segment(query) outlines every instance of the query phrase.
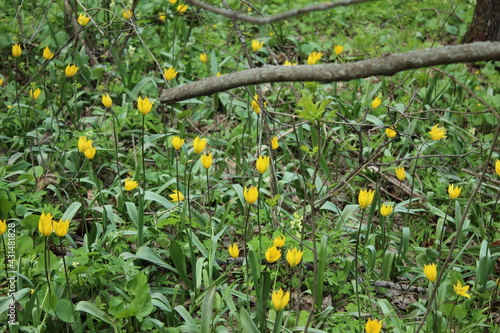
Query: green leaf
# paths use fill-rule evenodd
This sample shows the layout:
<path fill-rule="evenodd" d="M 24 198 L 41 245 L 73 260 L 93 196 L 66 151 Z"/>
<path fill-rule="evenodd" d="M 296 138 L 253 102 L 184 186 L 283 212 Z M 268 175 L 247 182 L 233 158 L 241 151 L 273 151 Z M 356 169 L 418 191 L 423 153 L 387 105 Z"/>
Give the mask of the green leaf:
<path fill-rule="evenodd" d="M 210 328 L 212 320 L 213 313 L 212 308 L 213 310 L 213 301 L 215 293 L 216 287 L 214 284 L 207 290 L 201 308 L 201 332 L 211 332 Z"/>
<path fill-rule="evenodd" d="M 73 307 L 72 303 L 69 300 L 65 299 L 60 299 L 56 307 L 55 312 L 58 318 L 65 322 L 70 323 L 74 323 L 75 321 Z"/>
<path fill-rule="evenodd" d="M 191 289 L 193 289 L 193 285 L 192 281 L 188 278 L 187 274 L 187 270 L 185 260 L 185 256 L 180 246 L 176 241 L 172 241 L 170 244 L 169 248 L 172 260 L 174 261 L 174 264 L 180 277 L 187 286 Z"/>
<path fill-rule="evenodd" d="M 80 311 L 85 312 L 113 326 L 117 325 L 116 324 L 115 321 L 106 313 L 102 310 L 98 308 L 95 304 L 85 301 L 81 301 L 76 305 L 75 309 L 76 311 Z"/>

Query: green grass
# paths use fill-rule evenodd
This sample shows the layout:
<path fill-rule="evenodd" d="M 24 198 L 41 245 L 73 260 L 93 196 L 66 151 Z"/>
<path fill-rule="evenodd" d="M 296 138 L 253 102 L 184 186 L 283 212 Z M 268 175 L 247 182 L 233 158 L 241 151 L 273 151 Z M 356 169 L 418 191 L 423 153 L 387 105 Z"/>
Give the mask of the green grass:
<path fill-rule="evenodd" d="M 18 12 L 7 6 L 0 22 L 2 50 L 0 104 L 0 218 L 7 223 L 0 255 L 1 277 L 14 278 L 14 283 L 1 282 L 0 321 L 9 322 L 9 293 L 16 291 L 17 323 L 9 325 L 8 331 L 59 332 L 266 332 L 357 332 L 363 331 L 368 318 L 382 320 L 384 332 L 432 332 L 496 332 L 498 244 L 498 176 L 495 171 L 498 120 L 490 110 L 500 107 L 498 63 L 457 64 L 402 72 L 392 77 L 374 77 L 330 84 L 302 83 L 262 84 L 166 105 L 156 102 L 163 90 L 211 76 L 285 62 L 305 64 L 310 51 L 324 52 L 319 63 L 347 63 L 393 53 L 457 43 L 471 21 L 474 4 L 461 1 L 412 1 L 403 3 L 380 1 L 309 14 L 262 26 L 242 22 L 238 24 L 250 59 L 246 56 L 232 20 L 192 8 L 180 16 L 176 4 L 159 0 L 136 2 L 133 24 L 121 15 L 127 4 L 90 1 L 82 2 L 92 20 L 85 27 L 71 21 L 84 11 L 76 1 L 69 16 L 60 2 L 23 3 Z M 50 212 L 56 221 L 70 219 L 70 231 L 63 237 L 44 237 L 38 232 L 39 215 Z M 311 4 L 305 1 L 275 2 L 252 4 L 251 15 L 269 15 Z M 203 153 L 213 153 L 213 165 L 206 171 L 192 147 L 196 136 L 209 141 Z M 264 253 L 282 233 L 286 238 L 279 261 L 268 263 Z M 283 310 L 276 312 L 270 296 L 281 288 L 292 295 Z M 91 140 L 97 154 L 90 161 L 77 147 L 81 135 Z M 423 265 L 436 262 L 441 278 L 433 283 L 424 277 Z M 373 201 L 365 210 L 357 204 L 360 190 L 375 189 Z M 286 259 L 287 251 L 295 248 L 304 251 L 301 263 L 291 268 Z M 254 168 L 259 155 L 270 156 L 271 166 L 262 175 Z M 259 186 L 259 199 L 252 205 L 245 200 L 244 187 Z M 154 102 L 152 112 L 142 115 L 136 101 L 147 96 Z M 446 138 L 430 141 L 429 132 L 436 123 L 446 129 Z M 469 288 L 470 299 L 456 294 L 453 287 L 458 281 Z M 463 188 L 458 198 L 450 200 L 447 190 L 450 183 Z M 166 82 L 161 72 L 173 66 L 179 73 L 175 79 Z M 263 108 L 258 116 L 252 109 L 252 98 L 257 93 Z M 66 77 L 64 70 L 69 63 L 80 67 L 75 77 Z M 129 176 L 140 183 L 136 189 L 125 191 L 124 182 Z M 384 218 L 379 212 L 381 204 L 391 204 L 395 210 Z M 230 257 L 227 248 L 236 242 L 240 252 L 237 260 Z M 107 109 L 100 100 L 104 93 L 110 93 L 114 105 Z M 174 135 L 187 140 L 178 151 L 171 146 Z M 24 53 L 17 59 L 12 55 L 11 47 L 19 42 Z M 41 56 L 47 45 L 55 55 L 49 62 Z M 405 167 L 406 179 L 396 179 L 395 167 Z M 250 46 L 253 38 L 265 43 L 257 53 Z M 175 203 L 170 196 L 177 189 L 186 199 Z M 384 130 L 394 126 L 398 136 L 388 139 Z M 247 11 L 246 5 L 231 0 L 231 8 Z M 30 98 L 29 90 L 42 89 L 39 99 Z M 270 141 L 277 135 L 280 148 L 272 150 Z M 332 51 L 337 44 L 345 48 L 339 57 Z M 370 107 L 376 96 L 382 99 L 380 107 Z M 201 53 L 207 53 L 208 63 L 200 62 Z M 164 21 L 157 19 L 161 11 L 167 16 Z"/>

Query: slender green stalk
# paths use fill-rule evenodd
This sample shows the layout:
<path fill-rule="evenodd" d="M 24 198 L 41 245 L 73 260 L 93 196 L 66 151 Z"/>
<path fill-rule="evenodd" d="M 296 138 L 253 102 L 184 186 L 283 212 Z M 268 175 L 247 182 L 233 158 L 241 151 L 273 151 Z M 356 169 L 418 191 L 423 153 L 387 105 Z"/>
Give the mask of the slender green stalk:
<path fill-rule="evenodd" d="M 355 249 L 354 258 L 354 267 L 355 281 L 356 291 L 355 289 L 356 296 L 356 300 L 358 312 L 358 316 L 359 332 L 362 332 L 361 311 L 361 302 L 359 293 L 358 268 L 358 264 L 359 246 L 361 235 L 361 229 L 363 221 L 365 210 L 366 209 L 363 209 L 359 223 L 359 226 L 358 231 L 356 237 Z"/>
<path fill-rule="evenodd" d="M 137 246 L 139 247 L 143 245 L 144 241 L 144 206 L 146 186 L 147 181 L 146 180 L 145 157 L 144 145 L 145 129 L 145 115 L 142 115 L 141 144 L 142 171 L 142 177 L 143 181 L 142 192 L 139 197 L 138 218 L 138 229 Z"/>

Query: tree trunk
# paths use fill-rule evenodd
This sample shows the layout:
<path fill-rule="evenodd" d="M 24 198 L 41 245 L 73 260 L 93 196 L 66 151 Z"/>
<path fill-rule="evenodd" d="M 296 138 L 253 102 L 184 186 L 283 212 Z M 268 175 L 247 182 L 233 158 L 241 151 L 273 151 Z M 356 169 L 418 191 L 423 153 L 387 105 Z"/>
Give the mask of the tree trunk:
<path fill-rule="evenodd" d="M 500 41 L 500 0 L 477 0 L 473 18 L 466 33 L 463 38 L 463 43 L 469 43 L 479 41 Z"/>

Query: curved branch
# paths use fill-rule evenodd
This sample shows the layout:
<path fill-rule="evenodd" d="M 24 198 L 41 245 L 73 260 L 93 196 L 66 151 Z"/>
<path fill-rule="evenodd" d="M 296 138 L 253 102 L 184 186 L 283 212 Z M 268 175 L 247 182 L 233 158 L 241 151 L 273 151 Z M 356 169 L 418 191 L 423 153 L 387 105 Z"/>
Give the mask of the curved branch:
<path fill-rule="evenodd" d="M 402 71 L 437 65 L 487 60 L 500 60 L 500 42 L 478 42 L 462 45 L 448 46 L 437 48 L 393 54 L 387 54 L 377 58 L 344 64 L 301 65 L 297 66 L 272 66 L 256 69 L 245 70 L 217 77 L 211 77 L 170 89 L 163 90 L 160 97 L 160 102 L 169 104 L 188 99 L 212 94 L 243 86 L 266 83 L 279 82 L 291 82 L 310 81 L 327 82 L 346 81 L 373 76 L 390 76 Z"/>
<path fill-rule="evenodd" d="M 333 8 L 343 6 L 347 6 L 359 3 L 368 2 L 374 0 L 339 0 L 335 2 L 329 2 L 306 7 L 296 9 L 270 16 L 258 17 L 249 16 L 245 14 L 221 9 L 217 7 L 195 0 L 185 0 L 185 2 L 194 6 L 234 19 L 241 21 L 244 21 L 256 24 L 265 24 L 274 22 L 297 16 L 311 12 L 327 10 Z"/>

